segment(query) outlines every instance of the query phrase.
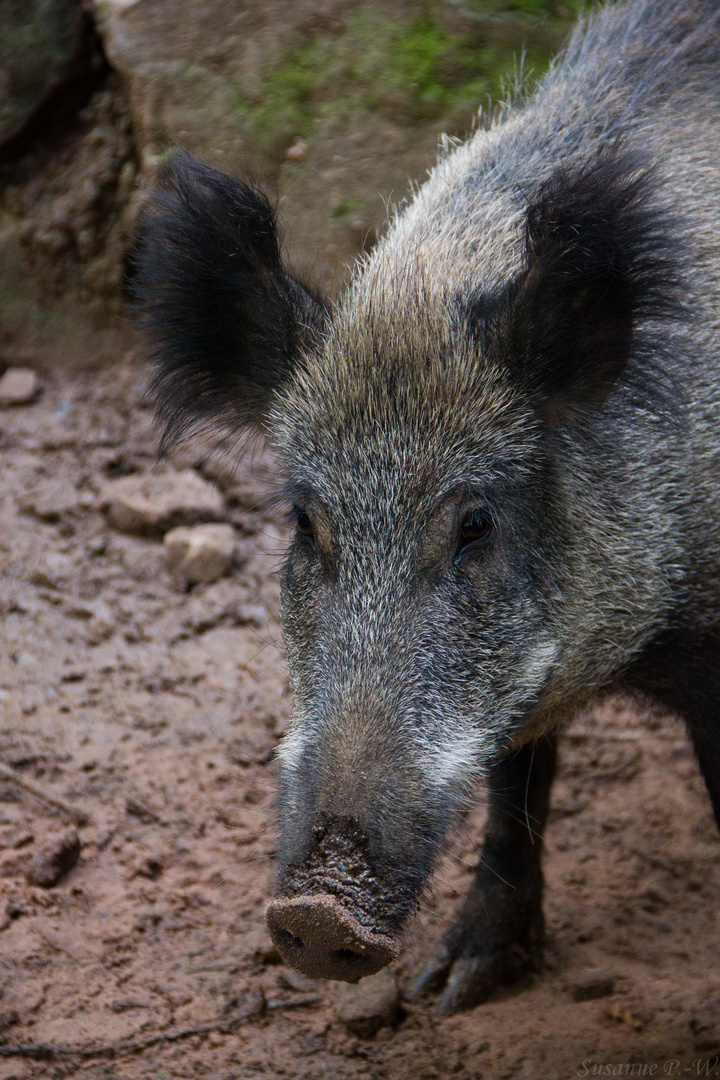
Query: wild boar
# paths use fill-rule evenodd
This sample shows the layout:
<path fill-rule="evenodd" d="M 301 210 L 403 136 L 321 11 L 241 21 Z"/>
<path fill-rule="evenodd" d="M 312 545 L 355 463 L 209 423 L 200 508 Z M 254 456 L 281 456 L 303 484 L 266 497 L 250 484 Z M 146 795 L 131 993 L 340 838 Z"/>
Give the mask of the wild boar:
<path fill-rule="evenodd" d="M 309 975 L 353 981 L 391 962 L 426 886 L 448 826 L 481 779 L 489 789 L 489 822 L 479 867 L 463 907 L 418 985 L 443 992 L 441 1007 L 451 1011 L 472 1006 L 538 956 L 542 934 L 542 838 L 555 762 L 556 734 L 575 712 L 608 693 L 630 694 L 668 708 L 686 721 L 716 814 L 720 814 L 720 19 L 718 0 L 630 0 L 590 15 L 535 92 L 442 156 L 430 177 L 393 220 L 340 299 L 331 305 L 294 277 L 283 262 L 273 208 L 258 190 L 178 153 L 164 169 L 144 222 L 137 289 L 157 364 L 154 387 L 167 446 L 200 429 L 259 432 L 274 450 L 295 529 L 282 577 L 284 635 L 297 712 L 282 748 L 278 891 L 266 914 L 271 934 L 288 963 Z"/>

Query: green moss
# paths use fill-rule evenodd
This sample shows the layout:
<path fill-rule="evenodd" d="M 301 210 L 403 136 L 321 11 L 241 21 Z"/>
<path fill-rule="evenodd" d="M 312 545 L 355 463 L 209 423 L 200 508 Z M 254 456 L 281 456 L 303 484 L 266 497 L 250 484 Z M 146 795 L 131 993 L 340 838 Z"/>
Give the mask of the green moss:
<path fill-rule="evenodd" d="M 336 220 L 341 221 L 347 220 L 358 216 L 362 209 L 362 202 L 352 199 L 347 199 L 340 202 L 331 209 L 331 217 Z"/>
<path fill-rule="evenodd" d="M 576 14 L 591 5 L 592 1 L 584 0 L 465 0 L 467 8 L 485 14 L 518 14 L 533 16 L 539 18 L 549 16 L 553 18 L 566 18 L 568 13 Z"/>
<path fill-rule="evenodd" d="M 541 75 L 569 28 L 583 0 L 465 0 L 463 31 L 451 32 L 442 25 L 443 4 L 428 0 L 403 18 L 399 13 L 391 17 L 378 5 L 364 4 L 350 15 L 342 32 L 297 40 L 263 80 L 255 101 L 238 96 L 235 105 L 238 120 L 252 131 L 259 150 L 271 157 L 280 156 L 295 136 L 309 137 L 315 118 L 342 120 L 360 112 L 379 113 L 394 121 L 413 124 L 435 123 L 448 117 L 451 128 L 464 111 L 467 125 L 479 104 L 500 98 L 508 84 L 516 83 L 516 55 L 524 53 L 524 70 Z"/>

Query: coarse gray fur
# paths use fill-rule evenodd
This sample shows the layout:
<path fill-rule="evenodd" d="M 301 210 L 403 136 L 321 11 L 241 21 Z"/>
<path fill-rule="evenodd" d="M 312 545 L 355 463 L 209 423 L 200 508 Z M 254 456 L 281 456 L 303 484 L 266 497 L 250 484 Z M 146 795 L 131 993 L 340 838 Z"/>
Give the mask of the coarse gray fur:
<path fill-rule="evenodd" d="M 720 579 L 720 161 L 720 6 L 716 0 L 633 0 L 597 11 L 577 29 L 564 53 L 528 101 L 507 108 L 462 146 L 448 147 L 429 179 L 399 213 L 335 307 L 301 306 L 295 353 L 278 351 L 284 365 L 249 420 L 262 428 L 279 458 L 288 495 L 304 525 L 290 550 L 282 584 L 284 633 L 297 708 L 293 726 L 282 746 L 280 894 L 332 893 L 374 931 L 398 933 L 415 907 L 452 814 L 503 756 L 552 733 L 580 707 L 609 691 L 639 692 L 677 710 L 689 723 L 713 797 L 720 797 L 720 738 L 706 721 L 720 703 Z M 157 284 L 150 269 L 142 285 L 160 355 L 160 411 L 171 422 L 196 419 L 181 389 L 201 387 L 189 363 L 163 352 L 165 283 Z M 680 642 L 694 643 L 698 701 L 683 696 L 682 676 L 660 676 Z M 491 540 L 462 545 L 457 538 L 474 512 L 491 521 Z M 198 415 L 248 421 L 239 400 L 228 393 L 222 407 L 196 408 Z M 445 1001 L 450 1009 L 477 1001 L 466 976 Z M 339 852 L 357 832 L 365 873 Z M 213 382 L 207 365 L 203 393 L 223 399 Z M 459 946 L 444 970 L 467 963 Z M 191 180 L 181 198 L 192 201 Z"/>
<path fill-rule="evenodd" d="M 320 591 L 285 610 L 288 646 L 298 697 L 298 719 L 282 755 L 291 767 L 300 744 L 320 745 L 327 725 L 332 725 L 332 752 L 323 757 L 333 772 L 345 738 L 353 741 L 345 756 L 366 755 L 368 741 L 401 740 L 420 744 L 429 775 L 460 784 L 497 756 L 505 743 L 560 719 L 622 672 L 673 610 L 693 623 L 719 624 L 720 590 L 716 569 L 720 523 L 719 380 L 712 359 L 720 352 L 720 225 L 718 4 L 637 2 L 605 10 L 579 30 L 532 100 L 444 158 L 363 266 L 332 318 L 324 345 L 277 396 L 268 426 L 295 483 L 297 472 L 332 510 L 332 541 L 349 573 L 333 590 L 343 598 L 345 642 L 335 634 L 321 657 L 306 645 L 308 610 L 322 601 Z M 692 271 L 683 279 L 692 320 L 673 328 L 673 350 L 656 359 L 692 406 L 654 410 L 618 385 L 604 404 L 601 422 L 579 421 L 553 433 L 552 537 L 543 538 L 554 579 L 541 601 L 523 595 L 494 604 L 480 633 L 481 610 L 464 627 L 455 610 L 430 610 L 428 624 L 408 604 L 417 591 L 410 543 L 421 534 L 444 492 L 461 485 L 484 492 L 500 469 L 517 481 L 549 467 L 542 434 L 532 409 L 501 370 L 484 363 L 463 325 L 456 298 L 499 293 L 523 268 L 526 207 L 556 169 L 585 169 L 611 143 L 638 147 L 654 167 L 654 195 L 683 216 L 672 238 L 691 252 Z M 347 716 L 352 692 L 372 701 L 360 721 L 340 725 L 317 709 L 316 680 Z M 468 678 L 463 645 L 470 638 L 474 677 Z M 410 647 L 423 641 L 423 626 L 429 625 L 429 648 Z M 533 728 L 528 727 L 526 698 L 533 702 Z"/>

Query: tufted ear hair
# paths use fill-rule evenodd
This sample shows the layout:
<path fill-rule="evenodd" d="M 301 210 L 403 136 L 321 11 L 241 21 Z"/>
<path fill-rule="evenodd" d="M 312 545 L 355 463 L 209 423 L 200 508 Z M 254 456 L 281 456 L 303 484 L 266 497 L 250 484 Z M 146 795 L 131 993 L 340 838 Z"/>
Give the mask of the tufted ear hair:
<path fill-rule="evenodd" d="M 659 198 L 654 170 L 611 147 L 588 165 L 561 169 L 543 186 L 528 208 L 525 234 L 526 270 L 512 287 L 509 308 L 510 356 L 520 379 L 541 404 L 541 410 L 550 424 L 563 424 L 598 408 L 631 362 L 642 357 L 644 370 L 650 378 L 654 343 L 647 323 L 679 319 L 684 311 L 680 298 L 680 253 L 675 239 L 680 231 Z"/>
<path fill-rule="evenodd" d="M 152 385 L 158 419 L 165 425 L 160 449 L 164 451 L 191 432 L 218 424 L 234 432 L 250 425 L 262 428 L 273 392 L 289 378 L 302 350 L 321 332 L 327 315 L 321 299 L 287 273 L 281 257 L 277 226 L 273 210 L 265 196 L 256 188 L 202 164 L 185 151 L 176 151 L 160 176 L 142 221 L 136 258 L 137 272 L 134 289 L 144 327 L 153 349 L 155 373 Z"/>

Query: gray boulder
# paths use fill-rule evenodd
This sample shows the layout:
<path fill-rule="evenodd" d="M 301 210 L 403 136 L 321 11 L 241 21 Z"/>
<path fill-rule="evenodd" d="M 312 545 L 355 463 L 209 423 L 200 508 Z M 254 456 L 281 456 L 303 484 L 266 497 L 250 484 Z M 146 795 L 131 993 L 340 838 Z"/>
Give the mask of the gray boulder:
<path fill-rule="evenodd" d="M 0 145 L 18 134 L 50 95 L 74 73 L 81 51 L 86 28 L 85 16 L 79 0 L 0 0 Z"/>

